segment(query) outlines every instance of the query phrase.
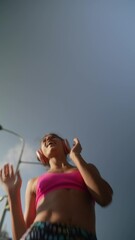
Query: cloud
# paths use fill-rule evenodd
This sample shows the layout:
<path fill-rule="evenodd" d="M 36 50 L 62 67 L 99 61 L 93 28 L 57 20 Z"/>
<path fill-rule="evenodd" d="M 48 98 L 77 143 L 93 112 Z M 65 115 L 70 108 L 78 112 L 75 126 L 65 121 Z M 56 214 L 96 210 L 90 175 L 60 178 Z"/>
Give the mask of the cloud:
<path fill-rule="evenodd" d="M 20 156 L 21 150 L 21 146 L 22 148 L 21 144 L 19 144 L 15 145 L 12 149 L 11 147 L 3 158 L 0 165 L 2 166 L 7 163 L 13 164 L 13 165 L 15 168 L 17 164 Z M 24 149 L 22 157 L 22 159 L 20 160 L 29 162 L 33 161 L 36 161 L 35 157 L 35 153 L 34 149 L 30 144 L 26 143 Z M 27 164 L 22 164 L 22 168 L 28 168 L 29 164 L 25 165 Z"/>
<path fill-rule="evenodd" d="M 36 156 L 35 151 L 33 147 L 27 143 L 25 145 L 24 151 L 22 157 L 22 161 L 31 162 L 35 161 L 36 163 Z"/>

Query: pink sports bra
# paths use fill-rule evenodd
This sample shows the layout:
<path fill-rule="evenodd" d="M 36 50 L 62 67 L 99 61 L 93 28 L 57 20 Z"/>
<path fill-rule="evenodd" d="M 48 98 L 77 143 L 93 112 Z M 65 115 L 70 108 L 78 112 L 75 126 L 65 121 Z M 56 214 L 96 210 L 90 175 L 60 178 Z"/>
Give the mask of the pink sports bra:
<path fill-rule="evenodd" d="M 76 189 L 84 191 L 88 191 L 88 190 L 84 181 L 79 171 L 78 170 L 74 170 L 74 171 L 66 173 L 52 173 L 50 172 L 42 174 L 38 179 L 36 189 L 36 207 L 38 203 L 38 202 L 50 192 L 56 189 L 67 188 L 69 188 Z"/>

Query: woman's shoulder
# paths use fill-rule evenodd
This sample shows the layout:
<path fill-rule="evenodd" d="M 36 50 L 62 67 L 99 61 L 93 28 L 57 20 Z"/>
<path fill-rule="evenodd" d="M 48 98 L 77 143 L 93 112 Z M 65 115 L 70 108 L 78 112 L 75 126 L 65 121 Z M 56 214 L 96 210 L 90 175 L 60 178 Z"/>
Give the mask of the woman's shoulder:
<path fill-rule="evenodd" d="M 30 191 L 35 193 L 35 191 L 37 183 L 38 177 L 34 177 L 34 178 L 28 180 L 27 187 L 27 189 L 31 190 Z"/>
<path fill-rule="evenodd" d="M 28 180 L 28 185 L 32 185 L 33 183 L 37 181 L 38 177 L 39 176 L 32 178 Z"/>

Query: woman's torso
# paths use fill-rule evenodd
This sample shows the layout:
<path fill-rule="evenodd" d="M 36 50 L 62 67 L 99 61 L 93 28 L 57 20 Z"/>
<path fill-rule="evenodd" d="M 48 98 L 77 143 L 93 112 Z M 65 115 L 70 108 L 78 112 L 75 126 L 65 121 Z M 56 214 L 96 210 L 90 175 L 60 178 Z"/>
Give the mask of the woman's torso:
<path fill-rule="evenodd" d="M 91 194 L 87 191 L 81 191 L 76 189 L 64 188 L 59 188 L 49 192 L 48 194 L 39 201 L 36 211 L 36 216 L 34 222 L 40 221 L 59 222 L 64 223 L 70 225 L 75 225 L 83 228 L 89 231 L 94 232 L 95 232 L 95 209 L 94 202 L 90 195 Z M 38 177 L 34 182 L 34 191 L 36 192 L 37 183 L 38 181 Z M 74 171 L 74 169 L 70 169 L 70 172 Z"/>

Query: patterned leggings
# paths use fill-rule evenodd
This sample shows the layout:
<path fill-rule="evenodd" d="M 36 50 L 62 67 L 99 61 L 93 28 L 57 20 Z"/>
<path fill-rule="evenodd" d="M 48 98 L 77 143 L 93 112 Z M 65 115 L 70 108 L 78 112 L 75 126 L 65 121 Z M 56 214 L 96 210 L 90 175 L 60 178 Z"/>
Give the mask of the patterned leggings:
<path fill-rule="evenodd" d="M 97 240 L 96 236 L 88 231 L 81 228 L 80 227 L 68 226 L 64 224 L 55 223 L 43 222 L 35 222 L 31 227 L 23 236 L 20 240 Z"/>

